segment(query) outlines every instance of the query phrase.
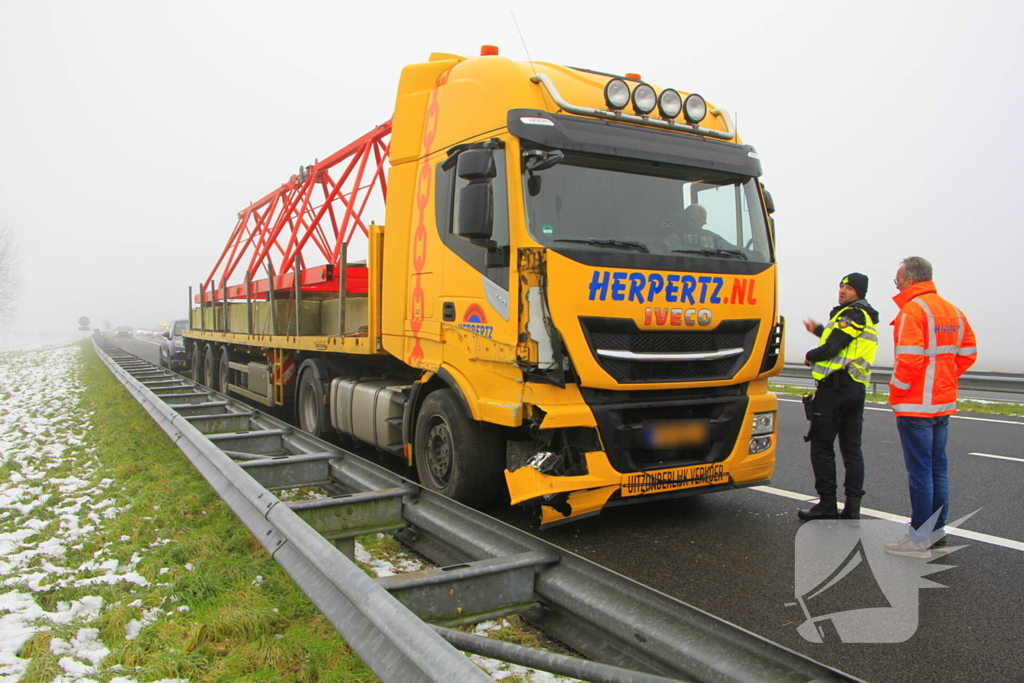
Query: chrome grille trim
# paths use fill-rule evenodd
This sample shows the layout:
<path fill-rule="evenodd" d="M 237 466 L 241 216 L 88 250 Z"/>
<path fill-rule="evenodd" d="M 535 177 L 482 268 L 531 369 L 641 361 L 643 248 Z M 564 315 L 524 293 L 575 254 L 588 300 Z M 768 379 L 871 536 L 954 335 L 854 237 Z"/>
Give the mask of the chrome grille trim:
<path fill-rule="evenodd" d="M 731 348 L 712 352 L 653 353 L 641 353 L 619 350 L 596 349 L 597 355 L 614 359 L 640 361 L 697 361 L 714 360 L 738 356 L 744 352 L 744 348 Z"/>

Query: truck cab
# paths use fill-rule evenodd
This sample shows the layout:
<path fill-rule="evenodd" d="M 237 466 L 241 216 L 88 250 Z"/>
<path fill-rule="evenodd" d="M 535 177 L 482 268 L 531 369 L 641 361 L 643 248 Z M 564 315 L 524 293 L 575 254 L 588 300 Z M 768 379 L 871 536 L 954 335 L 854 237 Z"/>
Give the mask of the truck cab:
<path fill-rule="evenodd" d="M 780 370 L 781 322 L 777 310 L 774 244 L 756 150 L 740 142 L 727 115 L 696 96 L 672 91 L 677 109 L 660 112 L 666 92 L 642 81 L 547 64 L 519 63 L 494 55 L 465 59 L 436 54 L 429 63 L 407 67 L 401 80 L 391 151 L 392 166 L 383 267 L 393 304 L 383 305 L 383 348 L 427 372 L 426 388 L 453 392 L 472 422 L 501 432 L 484 439 L 505 444 L 501 467 L 513 502 L 539 505 L 546 524 L 647 495 L 678 495 L 766 482 L 773 471 L 775 398 L 767 389 L 767 378 Z M 459 498 L 454 437 L 413 445 L 422 476 Z M 424 123 L 402 127 L 404 116 Z M 636 105 L 645 90 L 649 101 Z"/>

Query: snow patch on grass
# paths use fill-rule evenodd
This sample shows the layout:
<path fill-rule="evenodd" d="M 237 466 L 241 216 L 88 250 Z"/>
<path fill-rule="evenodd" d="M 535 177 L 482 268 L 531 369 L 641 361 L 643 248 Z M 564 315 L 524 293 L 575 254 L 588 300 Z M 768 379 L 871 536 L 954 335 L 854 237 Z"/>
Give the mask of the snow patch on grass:
<path fill-rule="evenodd" d="M 82 624 L 73 638 L 52 637 L 49 646 L 63 672 L 60 680 L 85 682 L 101 673 L 101 662 L 111 651 L 99 640 L 99 630 L 87 626 L 104 610 L 104 598 L 87 593 L 74 600 L 57 602 L 53 611 L 43 608 L 54 599 L 46 597 L 58 590 L 124 583 L 146 586 L 149 581 L 135 570 L 140 558 L 137 552 L 127 564 L 107 556 L 111 543 L 83 562 L 68 559 L 120 512 L 113 479 L 99 477 L 99 467 L 89 443 L 92 413 L 78 407 L 83 388 L 79 381 L 80 349 L 75 346 L 50 351 L 0 354 L 0 680 L 16 683 L 26 671 L 29 661 L 20 657 L 26 644 L 38 633 L 51 630 L 57 625 Z M 140 624 L 145 625 L 160 615 L 144 611 Z M 133 683 L 129 678 L 117 677 L 118 683 Z"/>
<path fill-rule="evenodd" d="M 133 543 L 129 535 L 105 536 L 103 546 L 94 538 L 129 505 L 119 498 L 116 481 L 103 476 L 90 439 L 92 413 L 78 407 L 84 389 L 79 382 L 80 350 L 76 346 L 44 352 L 0 353 L 0 682 L 17 683 L 29 667 L 29 660 L 21 656 L 27 643 L 40 632 L 50 632 L 49 651 L 60 670 L 53 683 L 108 681 L 112 683 L 137 683 L 122 674 L 134 672 L 129 668 L 103 666 L 111 652 L 92 623 L 108 610 L 130 608 L 139 615 L 125 623 L 124 640 L 135 640 L 148 625 L 171 614 L 190 611 L 172 595 L 162 607 L 146 608 L 145 601 L 110 597 L 111 604 L 91 591 L 122 583 L 127 589 L 151 585 L 137 569 L 144 553 L 174 541 L 158 539 L 124 559 Z M 515 680 L 522 683 L 564 683 L 572 680 L 474 655 L 471 659 L 497 681 Z M 357 544 L 357 558 L 381 577 L 421 570 L 424 566 L 415 556 L 389 552 L 383 557 Z M 474 632 L 486 635 L 509 627 L 505 620 L 477 624 Z M 184 679 L 164 679 L 154 683 L 189 683 Z M 83 556 L 84 547 L 100 549 Z M 196 569 L 190 562 L 183 567 L 190 573 Z M 256 587 L 264 581 L 259 575 L 252 582 Z M 154 514 L 160 515 L 160 505 L 153 505 Z"/>

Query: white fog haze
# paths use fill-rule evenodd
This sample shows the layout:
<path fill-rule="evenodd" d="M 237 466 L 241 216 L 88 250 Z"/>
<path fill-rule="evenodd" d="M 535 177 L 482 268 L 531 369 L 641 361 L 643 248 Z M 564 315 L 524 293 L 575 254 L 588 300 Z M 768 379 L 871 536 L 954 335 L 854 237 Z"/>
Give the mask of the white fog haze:
<path fill-rule="evenodd" d="M 324 158 L 391 117 L 400 70 L 437 52 L 475 56 L 484 44 L 497 45 L 506 57 L 561 64 L 618 74 L 633 72 L 659 86 L 697 93 L 731 113 L 744 142 L 756 146 L 764 169 L 763 183 L 775 198 L 781 310 L 787 321 L 786 359 L 797 362 L 818 341 L 800 323 L 807 316 L 824 322 L 836 301 L 840 277 L 857 270 L 870 277 L 868 300 L 881 312 L 879 366 L 892 363 L 893 277 L 901 259 L 915 254 L 932 260 L 938 291 L 968 314 L 979 340 L 978 370 L 1024 372 L 1017 344 L 1023 328 L 1016 317 L 1003 315 L 1024 248 L 1015 171 L 1024 135 L 1015 118 L 1024 108 L 1022 32 L 1024 9 L 1012 2 L 702 3 L 637 4 L 396 2 L 384 3 L 238 1 L 161 3 L 116 1 L 0 0 L 0 223 L 17 241 L 22 284 L 16 320 L 0 323 L 21 338 L 47 332 L 74 338 L 81 315 L 97 326 L 153 327 L 187 315 L 188 288 L 208 277 L 243 208 L 274 189 L 302 166 Z M 383 211 L 365 217 L 383 223 Z"/>

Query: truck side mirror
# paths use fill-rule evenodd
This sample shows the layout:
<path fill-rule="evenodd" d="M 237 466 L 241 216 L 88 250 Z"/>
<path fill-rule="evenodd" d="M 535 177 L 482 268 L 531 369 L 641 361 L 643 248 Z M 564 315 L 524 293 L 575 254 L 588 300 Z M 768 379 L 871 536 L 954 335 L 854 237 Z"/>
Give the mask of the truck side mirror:
<path fill-rule="evenodd" d="M 494 202 L 491 181 L 497 174 L 492 149 L 479 148 L 464 151 L 459 156 L 457 168 L 458 177 L 469 182 L 459 191 L 459 206 L 455 234 L 463 238 L 489 240 L 493 232 L 493 218 Z"/>
<path fill-rule="evenodd" d="M 523 153 L 525 168 L 529 171 L 539 171 L 548 169 L 560 163 L 564 158 L 564 153 L 560 150 L 543 151 L 537 150 L 529 150 Z"/>
<path fill-rule="evenodd" d="M 470 181 L 488 180 L 496 176 L 496 171 L 492 149 L 486 148 L 477 148 L 463 151 L 458 157 L 457 172 L 458 177 Z"/>
<path fill-rule="evenodd" d="M 524 167 L 528 174 L 527 187 L 529 195 L 533 197 L 540 195 L 542 180 L 535 172 L 548 169 L 560 163 L 564 158 L 564 153 L 559 150 L 544 151 L 538 150 L 529 150 L 523 153 Z"/>
<path fill-rule="evenodd" d="M 769 215 L 775 213 L 775 207 L 773 199 L 771 193 L 762 187 L 765 201 L 766 209 Z"/>

